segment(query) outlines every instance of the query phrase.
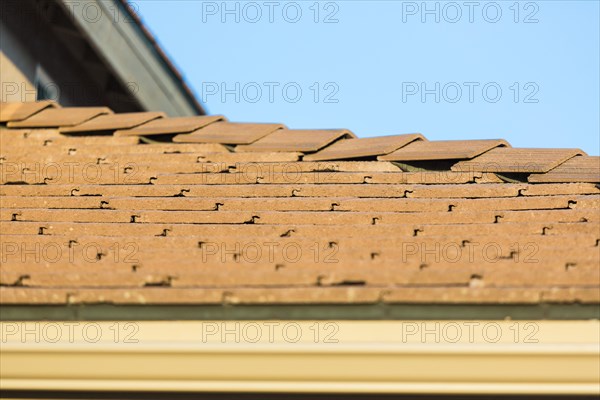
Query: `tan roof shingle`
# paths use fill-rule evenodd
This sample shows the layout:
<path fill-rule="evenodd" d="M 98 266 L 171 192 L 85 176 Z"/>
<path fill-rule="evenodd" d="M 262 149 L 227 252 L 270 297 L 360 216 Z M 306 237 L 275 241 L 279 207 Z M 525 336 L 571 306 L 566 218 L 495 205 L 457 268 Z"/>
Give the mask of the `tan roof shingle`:
<path fill-rule="evenodd" d="M 379 157 L 380 160 L 397 161 L 425 161 L 455 159 L 470 159 L 499 146 L 510 146 L 506 141 L 497 139 L 489 140 L 461 140 L 439 141 L 415 141 L 397 150 L 390 154 Z"/>
<path fill-rule="evenodd" d="M 21 121 L 49 107 L 57 107 L 56 103 L 51 101 L 41 101 L 37 102 L 15 103 L 0 102 L 0 123 L 16 121 Z"/>
<path fill-rule="evenodd" d="M 543 173 L 547 172 L 568 160 L 578 155 L 585 155 L 585 153 L 578 149 L 531 149 L 499 147 L 482 154 L 473 159 L 460 162 L 451 167 L 453 171 L 474 171 L 493 172 L 516 173 Z"/>
<path fill-rule="evenodd" d="M 424 139 L 422 135 L 418 134 L 405 134 L 407 135 L 384 136 L 380 137 L 356 139 L 344 140 L 340 140 L 318 152 L 304 157 L 304 161 L 310 161 L 333 160 L 381 156 L 392 152 L 414 141 L 420 141 Z"/>
<path fill-rule="evenodd" d="M 0 210 L 2 257 L 0 284 L 1 305 L 172 305 L 366 305 L 480 305 L 600 304 L 600 252 L 600 160 L 575 149 L 518 149 L 501 140 L 429 141 L 419 134 L 358 139 L 347 130 L 290 130 L 279 124 L 245 124 L 224 121 L 222 116 L 167 118 L 160 113 L 94 115 L 103 109 L 46 108 L 54 105 L 2 105 L 9 124 L 0 128 Z M 141 143 L 138 136 L 166 135 L 159 142 Z"/>
<path fill-rule="evenodd" d="M 306 153 L 315 152 L 332 143 L 340 139 L 356 138 L 354 134 L 347 130 L 296 130 L 280 129 L 249 145 L 240 146 L 235 150 L 250 152 L 280 152 L 284 151 L 293 152 L 302 152 Z"/>
<path fill-rule="evenodd" d="M 190 133 L 191 134 L 182 134 L 175 137 L 172 141 L 183 143 L 219 143 L 240 145 L 245 144 L 250 144 L 280 129 L 286 128 L 281 124 L 265 124 L 235 123 L 222 122 L 216 123 Z"/>
<path fill-rule="evenodd" d="M 81 124 L 100 115 L 112 114 L 112 110 L 106 107 L 75 107 L 71 108 L 47 108 L 24 120 L 8 122 L 7 126 L 11 128 L 34 128 L 57 127 L 68 127 Z"/>
<path fill-rule="evenodd" d="M 187 117 L 163 118 L 154 119 L 139 126 L 129 129 L 117 130 L 114 134 L 117 136 L 147 136 L 173 134 L 188 133 L 203 127 L 225 119 L 223 116 L 218 115 L 216 116 L 201 116 Z"/>
<path fill-rule="evenodd" d="M 165 114 L 161 112 L 140 112 L 138 113 L 128 113 L 104 115 L 82 123 L 76 126 L 63 128 L 59 129 L 61 133 L 80 133 L 104 131 L 113 131 L 131 128 L 141 125 L 145 123 L 165 116 Z"/>

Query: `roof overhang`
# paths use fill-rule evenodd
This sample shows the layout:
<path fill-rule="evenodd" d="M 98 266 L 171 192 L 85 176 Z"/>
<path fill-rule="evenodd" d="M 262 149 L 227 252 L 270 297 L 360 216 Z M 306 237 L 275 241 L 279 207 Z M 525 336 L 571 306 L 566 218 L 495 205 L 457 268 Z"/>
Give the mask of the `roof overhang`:
<path fill-rule="evenodd" d="M 163 111 L 170 116 L 182 116 L 201 115 L 205 112 L 177 70 L 135 13 L 125 1 L 117 0 L 86 0 L 75 2 L 68 0 L 58 0 L 101 59 L 111 68 L 117 77 L 142 106 L 144 110 Z"/>
<path fill-rule="evenodd" d="M 144 391 L 203 392 L 388 393 L 500 394 L 600 394 L 600 352 L 597 341 L 600 330 L 599 321 L 265 321 L 227 321 L 147 322 L 2 322 L 2 341 L 0 383 L 3 390 Z M 73 329 L 68 335 L 64 329 Z"/>

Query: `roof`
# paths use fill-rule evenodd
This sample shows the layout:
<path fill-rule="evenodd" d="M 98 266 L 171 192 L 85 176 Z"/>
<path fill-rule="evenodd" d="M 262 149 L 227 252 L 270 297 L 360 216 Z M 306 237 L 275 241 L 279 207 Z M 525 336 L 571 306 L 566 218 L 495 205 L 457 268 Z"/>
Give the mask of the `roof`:
<path fill-rule="evenodd" d="M 277 123 L 255 124 L 231 122 L 222 116 L 168 118 L 160 113 L 115 114 L 106 109 L 72 109 L 48 103 L 1 104 L 0 129 L 2 257 L 0 298 L 3 306 L 203 306 L 235 308 L 249 306 L 359 306 L 363 308 L 393 306 L 504 306 L 533 307 L 553 305 L 596 308 L 600 301 L 600 157 L 589 156 L 579 149 L 519 149 L 502 140 L 429 141 L 421 133 L 361 139 L 348 130 L 294 130 Z"/>
<path fill-rule="evenodd" d="M 136 7 L 125 0 L 112 0 L 108 1 L 88 0 L 82 11 L 79 4 L 68 0 L 61 0 L 57 2 L 62 6 L 67 17 L 71 19 L 88 45 L 89 49 L 97 54 L 97 58 L 103 63 L 105 68 L 113 72 L 128 94 L 138 101 L 143 110 L 151 110 L 162 109 L 167 115 L 176 116 L 201 115 L 206 112 L 186 82 L 184 77 L 143 22 L 137 12 Z M 99 11 L 98 17 L 91 18 L 84 11 L 89 8 Z"/>
<path fill-rule="evenodd" d="M 127 14 L 126 18 L 130 18 L 146 40 L 150 45 L 155 55 L 163 64 L 176 83 L 184 97 L 189 103 L 192 109 L 191 115 L 197 114 L 201 115 L 205 114 L 205 110 L 196 97 L 193 91 L 187 83 L 182 73 L 170 58 L 140 17 L 131 3 L 126 0 L 116 0 L 120 3 L 122 11 Z"/>

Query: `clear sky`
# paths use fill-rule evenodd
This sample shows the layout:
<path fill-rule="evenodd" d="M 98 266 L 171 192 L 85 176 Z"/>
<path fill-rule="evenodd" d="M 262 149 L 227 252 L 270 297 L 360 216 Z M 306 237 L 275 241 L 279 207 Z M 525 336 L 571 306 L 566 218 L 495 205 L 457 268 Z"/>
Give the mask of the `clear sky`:
<path fill-rule="evenodd" d="M 292 128 L 348 128 L 360 137 L 419 132 L 431 140 L 486 138 L 505 138 L 515 147 L 579 147 L 591 155 L 598 155 L 600 146 L 600 9 L 598 0 L 570 1 L 369 1 L 350 0 L 336 1 L 269 1 L 134 0 L 133 6 L 181 71 L 210 114 L 225 114 L 233 122 L 281 122 Z"/>

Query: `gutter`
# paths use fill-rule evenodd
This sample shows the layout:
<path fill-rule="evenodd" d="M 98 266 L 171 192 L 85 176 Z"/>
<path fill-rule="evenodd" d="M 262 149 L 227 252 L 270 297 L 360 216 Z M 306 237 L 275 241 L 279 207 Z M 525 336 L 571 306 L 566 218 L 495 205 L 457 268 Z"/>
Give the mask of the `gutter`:
<path fill-rule="evenodd" d="M 71 328 L 69 336 L 59 322 L 3 322 L 0 364 L 0 386 L 5 390 L 149 391 L 196 392 L 339 393 L 468 394 L 600 394 L 600 323 L 596 321 L 315 321 L 188 321 L 182 322 L 67 322 Z M 471 334 L 464 327 L 475 326 Z"/>

